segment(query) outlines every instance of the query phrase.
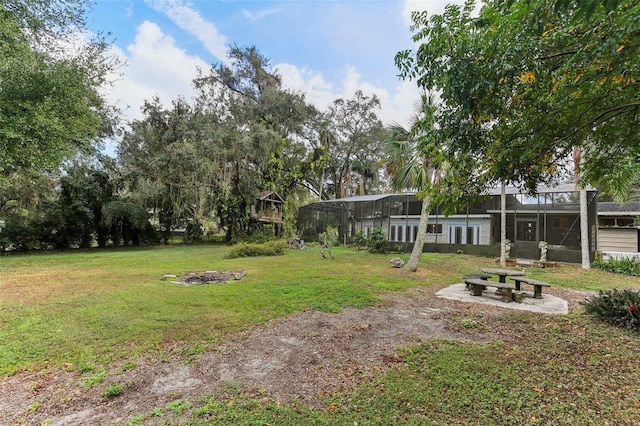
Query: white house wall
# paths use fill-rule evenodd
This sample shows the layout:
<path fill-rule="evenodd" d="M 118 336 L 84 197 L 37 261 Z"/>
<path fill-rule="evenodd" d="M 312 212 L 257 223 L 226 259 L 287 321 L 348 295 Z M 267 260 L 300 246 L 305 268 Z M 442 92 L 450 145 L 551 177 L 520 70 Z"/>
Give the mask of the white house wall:
<path fill-rule="evenodd" d="M 603 228 L 598 229 L 598 250 L 602 252 L 617 252 L 636 253 L 639 251 L 638 242 L 638 229 L 634 228 L 629 229 Z"/>
<path fill-rule="evenodd" d="M 429 225 L 442 225 L 442 233 L 427 233 L 426 238 L 426 243 L 448 244 L 453 242 L 450 238 L 451 232 L 455 232 L 455 227 L 461 227 L 462 244 L 469 244 L 490 245 L 491 221 L 489 217 L 471 217 L 463 216 L 437 217 L 434 216 L 429 218 Z M 389 233 L 388 237 L 391 241 L 400 242 L 413 242 L 412 233 L 408 241 L 406 237 L 406 227 L 418 227 L 419 223 L 419 216 L 411 217 L 392 217 L 390 221 Z M 478 228 L 474 233 L 474 237 L 475 241 L 467 241 L 467 227 Z M 395 226 L 395 239 L 392 231 Z M 400 237 L 398 237 L 398 231 L 402 231 Z"/>

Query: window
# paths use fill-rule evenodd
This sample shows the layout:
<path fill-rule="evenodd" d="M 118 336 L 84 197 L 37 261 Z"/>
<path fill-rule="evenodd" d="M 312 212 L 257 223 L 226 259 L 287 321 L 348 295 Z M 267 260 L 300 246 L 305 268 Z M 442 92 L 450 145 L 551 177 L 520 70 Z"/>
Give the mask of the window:
<path fill-rule="evenodd" d="M 480 243 L 479 239 L 480 235 L 480 226 L 471 226 L 467 227 L 461 226 L 453 226 L 449 228 L 449 240 L 450 244 L 470 244 L 479 245 Z"/>
<path fill-rule="evenodd" d="M 436 234 L 434 233 L 442 234 L 443 230 L 442 229 L 442 224 L 428 224 L 426 233 L 429 234 Z"/>
<path fill-rule="evenodd" d="M 391 225 L 390 230 L 390 236 L 389 240 L 392 241 L 397 241 L 396 238 L 396 227 L 395 225 Z"/>
<path fill-rule="evenodd" d="M 471 227 L 467 227 L 466 244 L 470 244 L 479 245 L 479 235 L 480 227 L 478 226 L 469 226 Z"/>
<path fill-rule="evenodd" d="M 604 218 L 598 218 L 599 226 L 604 227 L 634 227 L 636 222 L 635 218 L 625 217 L 608 217 Z"/>
<path fill-rule="evenodd" d="M 517 226 L 516 241 L 536 241 L 536 234 L 537 222 L 529 220 L 517 220 Z"/>
<path fill-rule="evenodd" d="M 567 216 L 560 216 L 562 217 L 557 217 L 553 218 L 552 223 L 552 227 L 556 229 L 569 229 L 570 225 L 569 217 Z"/>
<path fill-rule="evenodd" d="M 464 244 L 463 239 L 463 227 L 461 226 L 451 226 L 449 229 L 449 243 L 452 244 Z"/>

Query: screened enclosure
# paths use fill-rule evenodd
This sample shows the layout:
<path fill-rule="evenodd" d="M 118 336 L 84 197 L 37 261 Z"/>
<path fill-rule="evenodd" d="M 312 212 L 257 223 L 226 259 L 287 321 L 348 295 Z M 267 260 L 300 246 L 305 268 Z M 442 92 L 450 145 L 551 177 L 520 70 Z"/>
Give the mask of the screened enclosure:
<path fill-rule="evenodd" d="M 548 245 L 548 260 L 580 262 L 580 236 L 579 193 L 572 184 L 551 188 L 540 188 L 538 194 L 532 195 L 522 193 L 515 188 L 506 188 L 507 216 L 507 237 L 512 243 L 511 257 L 523 257 L 533 259 L 539 257 L 539 241 L 545 241 Z M 374 228 L 383 228 L 388 240 L 399 250 L 410 251 L 417 236 L 422 202 L 413 194 L 380 194 L 321 201 L 301 207 L 298 217 L 298 232 L 303 240 L 314 241 L 330 226 L 338 229 L 340 244 L 351 244 L 359 231 L 366 237 Z M 491 191 L 482 199 L 470 205 L 461 207 L 456 214 L 445 216 L 437 206 L 430 213 L 426 236 L 425 251 L 455 252 L 459 250 L 469 253 L 499 255 L 500 243 L 500 188 Z M 597 191 L 588 190 L 588 205 L 590 252 L 595 258 L 597 229 Z"/>

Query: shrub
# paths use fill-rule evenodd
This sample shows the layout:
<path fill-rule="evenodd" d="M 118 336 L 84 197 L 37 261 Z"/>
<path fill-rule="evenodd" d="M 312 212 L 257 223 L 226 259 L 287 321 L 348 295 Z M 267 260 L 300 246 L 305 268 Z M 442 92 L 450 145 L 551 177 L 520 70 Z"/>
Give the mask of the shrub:
<path fill-rule="evenodd" d="M 354 234 L 354 241 L 353 239 L 354 245 L 355 245 L 357 250 L 361 250 L 359 249 L 367 245 L 367 241 L 366 236 L 365 236 L 363 231 L 359 231 Z"/>
<path fill-rule="evenodd" d="M 581 303 L 585 308 L 585 312 L 611 324 L 627 329 L 632 329 L 636 331 L 640 331 L 640 298 L 640 292 L 626 289 L 628 290 L 619 291 L 615 289 L 604 292 L 600 291 L 598 295 L 588 298 Z"/>
<path fill-rule="evenodd" d="M 385 233 L 383 228 L 380 227 L 373 229 L 367 241 L 367 248 L 370 253 L 386 253 L 389 247 L 389 244 Z"/>
<path fill-rule="evenodd" d="M 277 240 L 275 229 L 273 225 L 267 224 L 255 229 L 248 235 L 236 236 L 232 237 L 232 243 L 236 244 L 240 243 L 257 244 L 261 244 Z"/>
<path fill-rule="evenodd" d="M 190 221 L 186 224 L 185 231 L 183 241 L 188 244 L 193 243 L 197 243 L 201 241 L 204 234 L 204 228 L 202 224 L 198 221 Z"/>
<path fill-rule="evenodd" d="M 620 258 L 613 257 L 607 260 L 600 258 L 593 262 L 592 266 L 596 268 L 615 273 L 634 276 L 640 276 L 640 263 L 637 262 L 635 258 L 619 257 Z"/>
<path fill-rule="evenodd" d="M 285 240 L 277 240 L 275 241 L 271 241 L 261 244 L 256 244 L 240 243 L 234 246 L 231 250 L 225 257 L 229 259 L 233 258 L 263 256 L 270 256 L 283 255 L 288 246 Z"/>

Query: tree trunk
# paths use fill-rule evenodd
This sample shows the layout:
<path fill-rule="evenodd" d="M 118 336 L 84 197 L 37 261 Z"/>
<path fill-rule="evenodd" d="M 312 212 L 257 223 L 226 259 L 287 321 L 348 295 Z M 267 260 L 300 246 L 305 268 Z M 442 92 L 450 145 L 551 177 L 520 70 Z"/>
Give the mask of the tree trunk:
<path fill-rule="evenodd" d="M 318 191 L 319 195 L 319 201 L 322 201 L 323 181 L 324 183 L 325 173 L 324 168 L 323 168 L 320 179 L 319 187 Z"/>
<path fill-rule="evenodd" d="M 584 162 L 584 158 L 582 155 L 582 150 L 579 146 L 574 148 L 573 157 L 574 155 L 574 174 L 577 190 L 579 190 L 580 222 L 581 249 L 582 269 L 590 269 L 589 246 L 589 238 L 588 230 L 589 226 L 588 222 L 587 191 L 580 183 L 580 176 L 582 165 Z"/>
<path fill-rule="evenodd" d="M 501 208 L 501 226 L 500 237 L 501 241 L 500 260 L 500 266 L 504 268 L 506 265 L 507 256 L 506 249 L 506 193 L 506 188 L 504 182 L 501 187 L 501 194 L 500 198 Z"/>
<path fill-rule="evenodd" d="M 430 197 L 425 195 L 422 201 L 422 209 L 417 234 L 411 255 L 407 263 L 403 268 L 414 273 L 417 269 L 424 245 L 425 240 L 429 214 Z"/>
<path fill-rule="evenodd" d="M 587 193 L 586 189 L 580 186 L 580 220 L 581 242 L 581 247 L 582 269 L 590 269 L 589 242 L 588 206 Z"/>

